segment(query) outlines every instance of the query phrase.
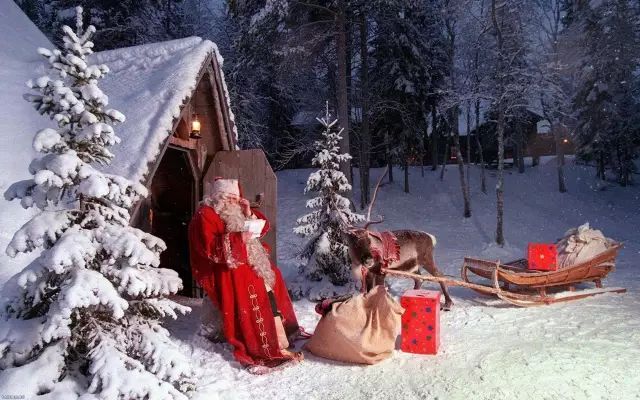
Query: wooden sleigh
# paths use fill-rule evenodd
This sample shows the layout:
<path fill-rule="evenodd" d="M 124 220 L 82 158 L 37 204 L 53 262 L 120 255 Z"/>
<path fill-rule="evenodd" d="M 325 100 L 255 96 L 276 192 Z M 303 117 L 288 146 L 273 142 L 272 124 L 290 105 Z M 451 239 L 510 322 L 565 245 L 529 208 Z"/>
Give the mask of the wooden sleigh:
<path fill-rule="evenodd" d="M 501 299 L 512 304 L 523 307 L 542 305 L 575 300 L 605 293 L 623 293 L 627 290 L 623 288 L 603 288 L 602 281 L 607 275 L 615 269 L 615 261 L 622 244 L 614 243 L 609 249 L 586 261 L 555 271 L 542 272 L 528 270 L 526 258 L 503 264 L 499 261 L 490 261 L 469 257 L 465 257 L 461 272 L 463 281 L 467 283 L 473 283 L 469 277 L 469 272 L 477 276 L 490 280 L 490 285 L 483 285 L 471 288 L 483 294 L 494 294 Z M 588 289 L 576 290 L 576 284 L 592 282 L 596 285 L 594 289 Z"/>
<path fill-rule="evenodd" d="M 383 273 L 390 275 L 439 283 L 443 283 L 447 285 L 465 287 L 486 295 L 494 295 L 511 304 L 521 307 L 541 306 L 555 303 L 576 300 L 604 293 L 623 293 L 627 290 L 623 288 L 602 288 L 602 281 L 615 267 L 615 259 L 622 244 L 614 243 L 609 249 L 588 260 L 560 270 L 547 272 L 540 272 L 527 270 L 527 259 L 522 259 L 503 264 L 499 261 L 491 261 L 469 257 L 465 257 L 461 272 L 462 280 L 458 280 L 445 277 L 425 276 L 402 271 L 383 269 Z M 489 285 L 472 282 L 469 278 L 469 272 L 490 281 Z M 595 283 L 595 289 L 588 289 L 576 290 L 576 284 L 591 282 Z M 562 289 L 557 293 L 549 293 L 556 289 Z"/>

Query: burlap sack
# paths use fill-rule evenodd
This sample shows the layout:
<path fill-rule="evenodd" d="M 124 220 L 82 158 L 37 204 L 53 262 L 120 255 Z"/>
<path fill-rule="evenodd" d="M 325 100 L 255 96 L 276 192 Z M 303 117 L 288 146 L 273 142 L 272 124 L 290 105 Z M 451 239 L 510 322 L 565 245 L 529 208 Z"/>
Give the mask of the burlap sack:
<path fill-rule="evenodd" d="M 385 287 L 381 285 L 375 287 L 369 293 L 355 296 L 346 301 L 333 304 L 331 311 L 321 318 L 312 337 L 304 347 L 315 355 L 329 359 L 346 362 L 366 364 L 374 364 L 389 357 L 394 349 L 396 338 L 400 329 L 400 318 L 404 310 L 386 291 Z"/>
<path fill-rule="evenodd" d="M 600 230 L 590 228 L 589 223 L 585 223 L 579 227 L 570 230 L 566 232 L 564 237 L 558 241 L 557 245 L 558 249 L 558 267 L 561 269 L 569 267 L 582 262 L 588 261 L 609 248 L 610 239 L 606 238 Z"/>

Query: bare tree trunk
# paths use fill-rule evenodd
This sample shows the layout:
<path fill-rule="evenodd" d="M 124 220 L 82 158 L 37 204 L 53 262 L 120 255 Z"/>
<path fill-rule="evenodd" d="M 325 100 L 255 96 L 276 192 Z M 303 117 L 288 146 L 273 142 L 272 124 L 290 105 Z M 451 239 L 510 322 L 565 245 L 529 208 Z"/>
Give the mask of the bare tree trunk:
<path fill-rule="evenodd" d="M 517 154 L 518 160 L 517 158 L 518 172 L 523 174 L 525 171 L 524 155 L 525 145 L 525 141 L 522 124 L 518 124 L 517 133 L 517 143 L 518 143 L 517 147 L 518 149 Z"/>
<path fill-rule="evenodd" d="M 466 178 L 467 194 L 470 198 L 470 176 L 471 154 L 471 149 L 470 128 L 470 124 L 471 120 L 470 116 L 471 108 L 471 103 L 468 99 L 466 106 L 466 145 L 467 149 L 466 154 L 466 165 L 467 163 Z"/>
<path fill-rule="evenodd" d="M 424 177 L 425 163 L 428 151 L 429 138 L 428 133 L 429 122 L 428 121 L 428 112 L 424 103 L 422 105 L 422 116 L 425 122 L 423 134 L 422 138 L 421 161 L 421 176 Z"/>
<path fill-rule="evenodd" d="M 353 29 L 353 24 L 351 19 L 351 15 L 345 14 L 345 62 L 346 78 L 347 104 L 348 116 L 351 120 L 351 115 L 350 108 L 353 103 L 353 96 L 354 96 L 352 84 L 352 79 L 353 75 L 352 70 L 353 44 L 353 38 L 354 34 Z M 348 177 L 349 182 L 353 184 L 354 172 L 353 164 L 350 161 L 349 166 L 350 174 Z M 351 130 L 350 121 L 349 119 L 349 125 Z M 349 135 L 351 132 L 349 129 Z M 355 208 L 355 200 L 354 203 L 353 201 Z M 346 7 L 342 9 L 346 9 Z"/>
<path fill-rule="evenodd" d="M 342 129 L 342 138 L 340 142 L 340 149 L 341 153 L 350 153 L 350 148 L 349 140 L 350 132 L 349 127 L 350 123 L 349 118 L 348 90 L 347 85 L 347 54 L 346 31 L 346 20 L 344 0 L 339 0 L 338 5 L 338 11 L 336 15 L 336 42 L 337 64 L 337 100 L 339 125 Z M 340 169 L 352 183 L 351 174 L 350 161 L 345 161 L 340 164 Z M 351 197 L 349 192 L 346 197 Z"/>
<path fill-rule="evenodd" d="M 449 156 L 450 138 L 450 133 L 446 138 L 444 153 L 444 156 L 441 169 L 440 176 L 440 180 L 443 181 L 445 169 L 448 161 Z"/>
<path fill-rule="evenodd" d="M 631 182 L 631 175 L 632 171 L 630 150 L 628 146 L 623 144 L 623 147 L 621 151 L 622 160 L 622 186 L 628 186 Z"/>
<path fill-rule="evenodd" d="M 468 187 L 467 182 L 465 178 L 465 173 L 463 156 L 460 147 L 459 133 L 456 131 L 453 132 L 454 144 L 456 151 L 456 155 L 458 166 L 460 181 L 464 205 L 464 210 L 463 214 L 465 218 L 469 218 L 471 215 L 470 203 Z"/>
<path fill-rule="evenodd" d="M 480 101 L 476 99 L 475 106 L 475 123 L 476 131 L 475 138 L 477 149 L 479 154 L 481 173 L 481 191 L 486 194 L 487 192 L 486 186 L 485 167 L 483 149 L 480 138 L 480 132 L 479 128 L 480 124 L 480 114 L 479 116 L 480 108 Z"/>
<path fill-rule="evenodd" d="M 479 74 L 480 62 L 479 58 L 480 52 L 480 46 L 476 45 L 474 54 L 473 73 L 474 79 L 473 92 L 475 96 L 474 113 L 475 111 L 475 132 L 476 130 L 475 139 L 476 145 L 479 157 L 481 174 L 481 190 L 485 195 L 487 192 L 486 187 L 485 170 L 483 149 L 480 136 L 480 100 L 478 96 L 478 93 L 480 89 L 480 83 L 481 79 Z M 484 19 L 484 10 L 485 0 L 480 0 L 480 17 Z M 481 33 L 477 38 L 478 44 L 483 34 Z"/>
<path fill-rule="evenodd" d="M 409 164 L 408 160 L 409 158 L 407 154 L 403 154 L 404 180 L 404 192 L 406 193 L 410 193 L 409 186 Z M 408 135 L 408 133 L 405 128 L 403 132 L 403 137 L 405 141 L 405 148 Z"/>
<path fill-rule="evenodd" d="M 432 166 L 431 170 L 433 171 L 437 170 L 438 162 L 438 140 L 437 117 L 437 112 L 435 103 L 433 103 L 431 111 L 432 117 L 431 122 L 432 120 L 431 127 L 431 150 Z"/>
<path fill-rule="evenodd" d="M 349 105 L 354 104 L 354 96 L 355 94 L 353 88 L 352 60 L 354 51 L 353 47 L 354 45 L 354 36 L 355 34 L 353 28 L 354 25 L 351 21 L 350 15 L 345 15 L 345 47 L 346 55 L 345 59 L 346 77 L 347 99 Z"/>
<path fill-rule="evenodd" d="M 498 103 L 497 131 L 498 159 L 498 165 L 496 191 L 497 209 L 496 242 L 501 248 L 505 244 L 503 228 L 504 208 L 504 144 L 505 110 L 501 99 Z M 503 95 L 504 91 L 504 83 L 503 78 L 506 67 L 503 57 L 503 40 L 500 26 L 497 21 L 496 12 L 496 0 L 491 0 L 491 14 L 493 27 L 495 31 L 496 43 L 498 58 L 497 62 L 498 64 L 497 72 L 499 77 L 497 82 L 499 95 Z"/>
<path fill-rule="evenodd" d="M 405 156 L 404 167 L 404 192 L 406 193 L 410 193 L 409 186 L 409 166 L 407 158 Z"/>
<path fill-rule="evenodd" d="M 513 167 L 517 167 L 518 173 L 522 173 L 525 171 L 524 170 L 521 165 L 521 155 L 522 151 L 521 144 L 519 140 L 520 139 L 516 137 L 514 141 Z"/>
<path fill-rule="evenodd" d="M 449 136 L 453 135 L 453 144 L 455 149 L 464 207 L 463 215 L 466 219 L 471 216 L 470 202 L 469 197 L 468 184 L 465 175 L 464 160 L 460 145 L 460 139 L 459 118 L 460 104 L 456 103 L 448 112 L 450 132 Z M 457 22 L 454 15 L 449 13 L 445 19 L 445 24 L 448 40 L 448 53 L 450 85 L 451 91 L 456 92 L 455 56 L 456 48 L 456 29 L 455 27 Z M 448 157 L 446 157 L 446 152 L 451 147 L 448 142 L 445 151 L 445 159 L 443 162 L 443 168 L 440 179 L 443 180 L 445 166 L 448 161 Z M 469 116 L 468 112 L 470 107 L 467 101 L 467 135 L 469 131 Z M 467 137 L 467 143 L 469 143 L 468 135 Z"/>
<path fill-rule="evenodd" d="M 561 124 L 557 123 L 551 126 L 554 132 L 555 145 L 556 155 L 556 160 L 558 176 L 558 186 L 559 192 L 563 193 L 567 191 L 564 175 L 564 149 L 562 145 L 562 137 L 564 132 L 564 128 Z"/>
<path fill-rule="evenodd" d="M 360 145 L 360 177 L 361 201 L 362 209 L 370 200 L 369 190 L 370 164 L 370 138 L 369 125 L 368 84 L 368 31 L 366 15 L 362 12 L 360 27 L 360 44 L 361 74 L 362 118 Z"/>
<path fill-rule="evenodd" d="M 420 161 L 421 177 L 425 178 L 424 177 L 424 171 L 425 153 L 424 148 L 425 146 L 423 141 L 422 150 L 420 153 L 420 157 L 421 159 Z M 423 138 L 424 140 L 424 137 Z"/>
<path fill-rule="evenodd" d="M 498 114 L 497 128 L 498 150 L 498 166 L 496 190 L 497 206 L 497 216 L 496 239 L 496 243 L 501 246 L 505 244 L 503 229 L 504 203 L 504 129 L 505 121 L 504 110 L 499 109 Z"/>
<path fill-rule="evenodd" d="M 388 169 L 388 178 L 390 183 L 394 182 L 393 175 L 393 158 L 391 153 L 390 140 L 390 136 L 388 130 L 386 130 L 385 133 L 385 138 L 386 154 Z"/>
<path fill-rule="evenodd" d="M 167 0 L 166 2 L 166 6 L 165 25 L 165 32 L 169 38 L 174 38 L 174 34 L 172 31 L 171 27 L 172 13 L 171 6 L 172 2 L 171 0 Z"/>
<path fill-rule="evenodd" d="M 599 151 L 598 158 L 597 177 L 604 181 L 606 179 L 605 168 L 604 155 L 602 151 Z"/>

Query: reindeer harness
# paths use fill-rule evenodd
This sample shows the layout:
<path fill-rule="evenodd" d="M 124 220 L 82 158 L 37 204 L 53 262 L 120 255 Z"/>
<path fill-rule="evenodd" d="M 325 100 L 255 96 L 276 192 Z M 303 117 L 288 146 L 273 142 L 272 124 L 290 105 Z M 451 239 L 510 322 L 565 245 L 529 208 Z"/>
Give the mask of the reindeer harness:
<path fill-rule="evenodd" d="M 372 241 L 371 248 L 371 253 L 375 262 L 379 267 L 379 271 L 375 272 L 379 274 L 383 274 L 382 269 L 386 269 L 392 263 L 399 260 L 400 256 L 400 247 L 397 240 L 397 238 L 391 231 L 377 232 L 369 231 L 368 233 L 376 239 L 376 241 Z M 370 271 L 365 266 L 361 267 L 362 279 L 362 291 L 366 291 L 366 276 Z"/>
<path fill-rule="evenodd" d="M 400 247 L 398 243 L 397 238 L 391 231 L 377 232 L 371 232 L 370 230 L 369 234 L 378 240 L 378 243 L 372 243 L 371 252 L 376 262 L 378 262 L 382 268 L 387 268 L 392 263 L 399 260 L 400 252 Z"/>

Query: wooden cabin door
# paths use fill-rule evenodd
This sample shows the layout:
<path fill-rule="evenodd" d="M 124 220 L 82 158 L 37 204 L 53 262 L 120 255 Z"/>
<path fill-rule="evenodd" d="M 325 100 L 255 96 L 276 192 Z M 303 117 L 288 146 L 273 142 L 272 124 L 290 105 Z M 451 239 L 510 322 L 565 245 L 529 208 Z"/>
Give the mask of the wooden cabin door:
<path fill-rule="evenodd" d="M 183 289 L 180 294 L 193 297 L 193 285 L 189 258 L 188 225 L 194 210 L 196 192 L 195 185 L 196 181 L 190 164 L 187 152 L 168 147 L 153 178 L 150 193 L 150 232 L 165 241 L 167 248 L 161 255 L 161 267 L 176 270 L 183 282 Z"/>
<path fill-rule="evenodd" d="M 271 259 L 275 264 L 277 260 L 276 248 L 277 214 L 277 179 L 263 151 L 258 149 L 249 150 L 227 151 L 220 151 L 215 154 L 214 159 L 203 178 L 204 190 L 204 196 L 208 196 L 211 191 L 211 184 L 215 177 L 238 179 L 245 198 L 254 203 L 257 195 L 262 194 L 262 203 L 259 209 L 265 214 L 270 223 L 270 230 L 263 240 L 271 249 Z"/>

